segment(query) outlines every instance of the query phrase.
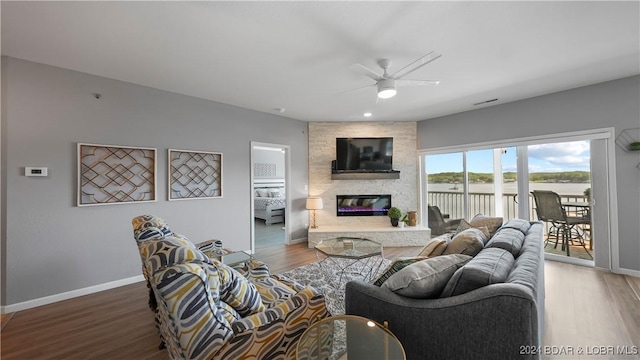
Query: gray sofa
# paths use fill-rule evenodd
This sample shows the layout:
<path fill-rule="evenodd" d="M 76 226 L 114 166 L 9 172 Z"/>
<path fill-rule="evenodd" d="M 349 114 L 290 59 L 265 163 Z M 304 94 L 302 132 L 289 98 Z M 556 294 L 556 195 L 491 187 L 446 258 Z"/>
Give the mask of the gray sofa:
<path fill-rule="evenodd" d="M 496 260 L 494 267 L 508 266 L 506 279 L 499 283 L 493 283 L 492 275 L 480 276 L 480 280 L 490 283 L 462 294 L 445 297 L 423 299 L 401 296 L 384 287 L 361 281 L 352 281 L 346 284 L 345 303 L 346 314 L 359 315 L 381 323 L 388 321 L 390 330 L 395 334 L 403 345 L 409 360 L 464 359 L 540 359 L 536 347 L 540 345 L 542 331 L 544 327 L 544 288 L 543 223 L 514 219 L 499 228 L 478 254 L 456 271 L 474 277 L 472 269 L 487 268 L 485 261 L 499 251 L 506 249 L 514 255 L 511 261 Z M 448 287 L 456 275 L 449 280 Z"/>

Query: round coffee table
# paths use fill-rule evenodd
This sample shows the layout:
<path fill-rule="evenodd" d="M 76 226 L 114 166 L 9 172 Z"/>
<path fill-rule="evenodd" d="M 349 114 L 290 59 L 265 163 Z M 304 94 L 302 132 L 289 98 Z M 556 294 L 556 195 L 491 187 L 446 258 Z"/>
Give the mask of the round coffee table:
<path fill-rule="evenodd" d="M 326 318 L 319 321 L 310 326 L 302 335 L 297 345 L 297 359 L 301 360 L 314 359 L 330 360 L 349 359 L 386 360 L 406 360 L 406 354 L 400 342 L 386 327 L 363 317 L 352 315 L 340 315 Z"/>

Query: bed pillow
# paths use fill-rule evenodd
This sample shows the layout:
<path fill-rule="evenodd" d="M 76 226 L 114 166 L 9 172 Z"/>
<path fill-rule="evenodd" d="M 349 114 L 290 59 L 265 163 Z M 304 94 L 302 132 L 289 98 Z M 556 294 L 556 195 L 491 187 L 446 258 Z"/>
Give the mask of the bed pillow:
<path fill-rule="evenodd" d="M 472 258 L 468 255 L 456 254 L 440 256 L 417 262 L 407 266 L 390 277 L 382 286 L 400 295 L 413 298 L 437 298 L 449 281 L 451 277 L 458 269 L 469 261 Z"/>
<path fill-rule="evenodd" d="M 265 189 L 257 189 L 256 192 L 256 196 L 259 197 L 269 197 L 268 191 Z"/>

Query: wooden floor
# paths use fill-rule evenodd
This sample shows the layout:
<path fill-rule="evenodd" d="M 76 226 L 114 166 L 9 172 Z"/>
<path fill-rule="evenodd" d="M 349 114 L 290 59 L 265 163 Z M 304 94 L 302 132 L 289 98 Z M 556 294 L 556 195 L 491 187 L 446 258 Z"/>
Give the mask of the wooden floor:
<path fill-rule="evenodd" d="M 143 282 L 2 316 L 2 329 L 0 333 L 1 349 L 0 356 L 1 360 L 16 359 L 162 359 L 167 360 L 166 350 L 158 350 L 159 340 L 153 322 L 153 316 L 147 305 L 147 289 Z M 546 276 L 546 330 L 543 341 L 543 345 L 554 346 L 559 350 L 570 346 L 596 349 L 601 346 L 640 346 L 640 279 L 562 263 L 549 262 L 545 264 Z M 305 264 L 316 261 L 314 251 L 307 248 L 306 242 L 285 247 L 279 246 L 257 250 L 256 257 L 269 265 L 272 273 L 280 273 Z M 640 359 L 636 356 L 608 355 L 603 356 L 543 356 L 544 359 Z M 385 248 L 385 258 L 414 255 L 419 248 L 405 247 L 401 248 Z"/>

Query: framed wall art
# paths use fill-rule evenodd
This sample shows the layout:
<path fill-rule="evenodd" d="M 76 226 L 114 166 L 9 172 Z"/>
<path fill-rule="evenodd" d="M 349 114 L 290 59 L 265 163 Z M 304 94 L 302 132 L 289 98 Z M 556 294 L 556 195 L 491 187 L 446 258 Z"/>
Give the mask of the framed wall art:
<path fill-rule="evenodd" d="M 78 192 L 77 205 L 81 206 L 149 202 L 156 202 L 156 148 L 150 148 L 78 143 Z"/>
<path fill-rule="evenodd" d="M 169 200 L 201 199 L 222 198 L 222 153 L 170 149 L 168 150 L 169 188 Z"/>

